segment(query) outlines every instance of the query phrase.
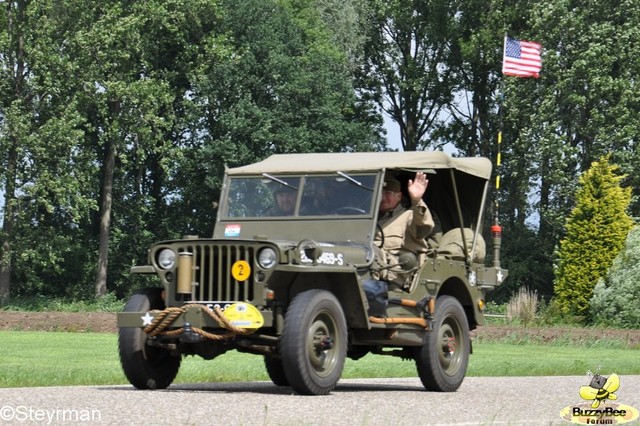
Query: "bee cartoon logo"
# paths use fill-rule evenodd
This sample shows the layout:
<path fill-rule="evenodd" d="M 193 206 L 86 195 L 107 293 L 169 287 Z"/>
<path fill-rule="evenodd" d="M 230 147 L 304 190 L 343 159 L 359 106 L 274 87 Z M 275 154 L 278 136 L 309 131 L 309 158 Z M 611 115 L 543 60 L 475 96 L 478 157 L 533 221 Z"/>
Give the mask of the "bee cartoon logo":
<path fill-rule="evenodd" d="M 631 406 L 617 403 L 618 397 L 616 393 L 619 389 L 621 385 L 621 380 L 617 373 L 611 373 L 607 378 L 599 373 L 600 367 L 596 373 L 588 372 L 587 374 L 591 379 L 589 384 L 580 386 L 579 393 L 584 402 L 563 408 L 559 415 L 564 419 L 576 424 L 621 424 L 637 420 L 639 417 L 639 413 L 637 409 Z"/>
<path fill-rule="evenodd" d="M 607 378 L 597 373 L 594 374 L 590 384 L 580 387 L 579 393 L 582 398 L 587 401 L 591 400 L 593 401 L 591 405 L 592 408 L 598 408 L 601 402 L 608 399 L 611 400 L 615 400 L 619 397 L 614 393 L 620 388 L 620 379 L 618 375 L 614 373 Z"/>

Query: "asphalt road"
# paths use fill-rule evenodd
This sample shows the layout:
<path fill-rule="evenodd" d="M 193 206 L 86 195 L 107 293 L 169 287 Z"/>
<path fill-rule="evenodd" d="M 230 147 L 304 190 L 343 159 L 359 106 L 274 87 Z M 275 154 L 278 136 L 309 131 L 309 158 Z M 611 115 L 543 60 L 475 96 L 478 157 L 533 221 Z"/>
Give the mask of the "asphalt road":
<path fill-rule="evenodd" d="M 563 407 L 588 406 L 579 394 L 579 387 L 590 384 L 587 376 L 567 376 L 563 377 L 521 377 L 467 378 L 456 393 L 433 393 L 424 391 L 419 379 L 376 379 L 342 380 L 330 396 L 301 396 L 292 394 L 291 388 L 278 388 L 269 382 L 217 383 L 174 385 L 164 391 L 138 391 L 129 386 L 113 386 L 14 388 L 0 389 L 0 425 L 47 424 L 71 425 L 75 424 L 194 425 L 279 425 L 340 425 L 351 426 L 400 425 L 529 425 L 572 424 L 559 417 Z M 608 401 L 599 407 L 616 407 L 615 403 L 640 409 L 640 376 L 621 376 L 616 402 Z"/>

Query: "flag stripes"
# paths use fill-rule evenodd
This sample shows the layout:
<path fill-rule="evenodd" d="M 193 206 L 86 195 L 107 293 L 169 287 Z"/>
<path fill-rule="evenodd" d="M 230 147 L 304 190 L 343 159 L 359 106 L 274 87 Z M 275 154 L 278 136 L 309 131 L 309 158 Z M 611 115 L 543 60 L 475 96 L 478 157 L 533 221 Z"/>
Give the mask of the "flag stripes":
<path fill-rule="evenodd" d="M 538 78 L 542 67 L 541 53 L 542 47 L 539 43 L 515 39 L 505 36 L 504 46 L 503 65 L 502 71 L 504 75 L 519 77 L 531 77 Z"/>

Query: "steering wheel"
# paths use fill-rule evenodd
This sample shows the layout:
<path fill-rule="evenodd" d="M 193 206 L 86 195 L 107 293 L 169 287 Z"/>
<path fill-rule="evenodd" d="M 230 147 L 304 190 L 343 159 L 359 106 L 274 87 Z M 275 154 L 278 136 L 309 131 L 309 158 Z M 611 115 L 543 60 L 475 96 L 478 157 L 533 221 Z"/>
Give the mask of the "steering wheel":
<path fill-rule="evenodd" d="M 364 214 L 367 212 L 364 210 L 356 207 L 350 206 L 343 206 L 332 211 L 330 214 L 342 215 L 355 214 Z"/>
<path fill-rule="evenodd" d="M 382 227 L 379 223 L 376 223 L 376 227 L 380 234 L 380 245 L 376 247 L 382 249 L 384 245 L 384 238 L 385 240 L 384 233 Z"/>

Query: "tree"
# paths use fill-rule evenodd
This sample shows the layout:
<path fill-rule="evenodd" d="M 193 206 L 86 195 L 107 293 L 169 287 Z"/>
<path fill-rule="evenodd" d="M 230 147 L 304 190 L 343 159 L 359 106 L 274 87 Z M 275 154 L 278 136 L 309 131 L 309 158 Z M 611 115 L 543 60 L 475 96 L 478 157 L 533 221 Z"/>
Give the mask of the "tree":
<path fill-rule="evenodd" d="M 640 227 L 636 226 L 630 231 L 623 249 L 614 260 L 606 276 L 600 279 L 594 289 L 590 304 L 590 317 L 594 323 L 607 326 L 640 329 L 640 305 L 633 302 L 640 299 Z"/>
<path fill-rule="evenodd" d="M 12 248 L 16 218 L 18 174 L 18 168 L 21 158 L 23 138 L 27 135 L 22 131 L 29 128 L 28 113 L 30 97 L 27 79 L 28 73 L 24 35 L 29 27 L 26 11 L 28 5 L 27 1 L 8 2 L 1 12 L 2 32 L 0 54 L 1 65 L 0 86 L 2 131 L 0 135 L 3 154 L 2 158 L 5 200 L 2 233 L 0 239 L 2 245 L 0 249 L 0 303 L 9 299 L 11 291 Z"/>
<path fill-rule="evenodd" d="M 619 165 L 621 173 L 627 175 L 626 185 L 632 187 L 635 195 L 630 212 L 637 217 L 639 213 L 637 193 L 640 161 L 638 143 L 640 136 L 638 128 L 640 93 L 637 89 L 637 77 L 640 73 L 639 46 L 631 41 L 639 37 L 640 5 L 633 1 L 611 2 L 590 2 L 578 5 L 573 1 L 559 0 L 545 3 L 525 1 L 517 1 L 511 10 L 500 2 L 491 2 L 490 9 L 504 13 L 505 30 L 514 37 L 540 42 L 543 47 L 543 66 L 540 79 L 504 79 L 505 85 L 501 179 L 502 185 L 500 204 L 501 218 L 505 226 L 504 251 L 512 241 L 508 232 L 530 227 L 536 234 L 536 244 L 531 248 L 539 254 L 528 258 L 539 260 L 529 269 L 543 272 L 537 267 L 547 265 L 546 273 L 536 273 L 536 279 L 551 276 L 553 262 L 550 257 L 563 235 L 566 219 L 574 205 L 578 176 L 586 171 L 594 161 L 611 151 L 611 162 Z M 535 285 L 544 296 L 552 295 L 553 282 L 549 281 L 543 291 Z M 509 267 L 509 258 L 505 255 L 505 265 Z M 509 281 L 518 277 L 510 274 Z M 533 278 L 520 277 L 522 281 Z M 523 256 L 517 255 L 519 263 Z"/>
<path fill-rule="evenodd" d="M 360 41 L 358 34 L 349 30 L 357 9 L 331 10 L 336 1 L 289 0 L 236 2 L 215 0 L 126 2 L 104 2 L 77 0 L 22 1 L 5 3 L 0 11 L 0 125 L 0 176 L 5 197 L 1 283 L 15 282 L 16 295 L 40 295 L 84 298 L 111 290 L 124 297 L 135 284 L 126 275 L 130 265 L 144 260 L 144 248 L 157 239 L 210 231 L 214 214 L 211 204 L 218 196 L 225 164 L 235 165 L 252 161 L 274 152 L 367 150 L 384 147 L 380 134 L 380 119 L 367 101 L 356 97 L 351 73 Z M 328 22 L 341 30 L 332 34 Z"/>
<path fill-rule="evenodd" d="M 459 52 L 453 38 L 458 29 L 455 23 L 457 1 L 397 0 L 380 0 L 371 2 L 370 18 L 362 23 L 369 29 L 367 42 L 365 46 L 365 62 L 361 71 L 362 85 L 381 110 L 388 114 L 399 126 L 403 150 L 409 151 L 433 146 L 428 137 L 440 119 L 439 114 L 453 99 L 454 86 L 451 64 L 459 61 Z"/>
<path fill-rule="evenodd" d="M 203 119 L 193 101 L 194 85 L 199 80 L 198 71 L 206 64 L 217 61 L 221 52 L 229 52 L 226 37 L 219 25 L 221 12 L 218 1 L 204 0 L 186 2 L 176 1 L 139 2 L 132 13 L 141 17 L 138 28 L 140 63 L 144 70 L 146 79 L 156 83 L 146 86 L 149 90 L 139 108 L 149 120 L 148 124 L 137 128 L 135 141 L 124 153 L 125 162 L 120 162 L 115 186 L 113 231 L 110 236 L 109 288 L 120 297 L 145 282 L 135 283 L 128 271 L 129 266 L 146 261 L 145 251 L 140 249 L 160 239 L 177 238 L 188 233 L 199 233 L 203 230 L 195 225 L 193 210 L 212 211 L 211 205 L 202 206 L 184 196 L 185 189 L 197 183 L 188 181 L 186 172 L 179 167 L 185 155 L 189 156 L 192 146 L 186 141 L 193 137 L 190 133 L 196 123 Z"/>
<path fill-rule="evenodd" d="M 65 118 L 66 127 L 59 126 L 69 152 L 57 151 L 50 130 L 44 139 L 47 146 L 41 157 L 49 155 L 49 181 L 40 177 L 28 188 L 42 188 L 37 199 L 72 208 L 78 213 L 70 224 L 69 219 L 52 222 L 51 236 L 44 243 L 24 249 L 21 256 L 26 258 L 19 275 L 22 280 L 32 282 L 38 276 L 48 275 L 48 288 L 37 292 L 85 297 L 91 293 L 87 286 L 93 274 L 95 292 L 103 295 L 107 288 L 108 269 L 122 272 L 131 261 L 131 248 L 121 255 L 125 263 L 109 266 L 107 255 L 121 244 L 139 240 L 144 245 L 157 238 L 146 230 L 157 231 L 166 220 L 153 220 L 157 211 L 166 205 L 162 188 L 168 165 L 175 164 L 162 159 L 173 149 L 171 133 L 180 131 L 173 114 L 182 110 L 178 101 L 185 99 L 187 73 L 174 64 L 190 64 L 194 62 L 180 53 L 180 47 L 196 54 L 189 41 L 179 39 L 185 34 L 192 35 L 199 30 L 198 19 L 190 19 L 192 13 L 208 21 L 215 16 L 205 5 L 213 3 L 205 0 L 184 5 L 180 2 L 146 2 L 133 5 L 69 0 L 63 4 L 59 2 L 38 2 L 31 14 L 39 19 L 33 39 L 39 61 L 31 68 L 34 81 L 40 83 L 47 95 L 43 97 L 52 105 L 65 105 L 68 113 Z M 50 259 L 61 259 L 49 268 L 43 267 L 35 271 L 28 265 L 37 251 L 50 244 Z M 25 241 L 37 234 L 46 235 L 45 221 L 39 220 L 36 230 L 20 229 Z M 75 186 L 63 182 L 69 171 L 54 173 L 55 160 L 66 163 Z M 65 279 L 53 279 L 46 271 L 58 271 Z M 48 195 L 57 186 L 59 204 Z M 64 198 L 90 201 L 94 203 L 65 202 Z M 98 256 L 98 269 L 90 266 Z M 99 215 L 94 214 L 98 207 L 94 199 L 100 203 Z M 67 284 L 56 289 L 58 282 Z M 184 31 L 177 30 L 170 25 L 175 25 Z M 41 109 L 38 116 L 46 116 Z M 166 34 L 175 34 L 173 40 Z"/>
<path fill-rule="evenodd" d="M 331 38 L 341 51 L 346 56 L 351 72 L 355 71 L 363 59 L 363 49 L 366 38 L 365 30 L 362 27 L 361 23 L 367 13 L 369 0 L 315 0 L 314 2 L 320 13 L 320 16 L 324 24 L 329 31 Z"/>
<path fill-rule="evenodd" d="M 459 53 L 459 59 L 450 62 L 454 95 L 443 108 L 441 114 L 442 119 L 431 135 L 435 146 L 446 146 L 465 156 L 483 156 L 496 161 L 500 149 L 502 164 L 494 169 L 494 175 L 500 176 L 500 187 L 489 193 L 494 202 L 487 204 L 486 217 L 497 220 L 503 227 L 503 243 L 502 256 L 503 264 L 510 272 L 508 281 L 489 295 L 494 301 L 507 301 L 513 292 L 523 286 L 536 291 L 541 295 L 549 296 L 553 293 L 551 264 L 554 242 L 541 238 L 530 216 L 535 213 L 531 189 L 538 183 L 532 165 L 536 163 L 538 155 L 537 145 L 527 138 L 522 137 L 521 129 L 527 129 L 531 122 L 530 116 L 536 105 L 517 103 L 519 91 L 536 91 L 539 80 L 501 76 L 503 38 L 505 33 L 527 38 L 530 30 L 531 13 L 535 13 L 536 5 L 527 0 L 519 0 L 514 2 L 469 0 L 457 3 L 455 22 L 457 30 L 453 35 L 454 51 Z M 502 131 L 502 143 L 497 145 L 499 131 Z M 535 103 L 535 96 L 528 96 L 527 101 Z"/>
<path fill-rule="evenodd" d="M 560 243 L 555 282 L 556 301 L 563 314 L 585 317 L 589 310 L 589 302 L 598 279 L 604 276 L 621 249 L 628 234 L 633 225 L 633 221 L 627 212 L 631 197 L 631 188 L 621 188 L 620 183 L 624 177 L 616 175 L 617 166 L 611 165 L 609 155 L 592 164 L 590 169 L 581 176 L 579 182 L 580 187 L 576 195 L 576 205 L 567 219 L 566 228 L 566 236 Z"/>
<path fill-rule="evenodd" d="M 522 1 L 506 3 L 498 1 L 489 1 L 469 0 L 457 3 L 457 11 L 455 20 L 456 30 L 452 35 L 452 42 L 456 47 L 452 50 L 459 52 L 458 57 L 450 61 L 451 77 L 454 95 L 444 107 L 442 115 L 447 118 L 441 121 L 433 135 L 442 144 L 452 144 L 459 152 L 469 156 L 483 156 L 495 158 L 496 138 L 501 125 L 500 106 L 503 100 L 500 87 L 508 82 L 500 73 L 502 57 L 502 46 L 505 29 L 519 32 L 519 22 L 513 18 L 514 10 L 526 11 Z"/>
<path fill-rule="evenodd" d="M 218 31 L 227 36 L 227 51 L 214 44 L 205 44 L 207 61 L 201 63 L 194 76 L 192 98 L 196 110 L 193 125 L 183 143 L 185 148 L 180 166 L 184 186 L 183 199 L 185 231 L 200 234 L 212 232 L 215 213 L 211 205 L 218 200 L 224 168 L 250 163 L 274 153 L 379 150 L 383 145 L 380 134 L 379 118 L 370 116 L 370 109 L 356 98 L 347 55 L 338 49 L 314 2 L 307 0 L 272 1 L 268 0 L 251 0 L 242 2 L 223 1 Z"/>
<path fill-rule="evenodd" d="M 595 2 L 576 7 L 571 1 L 556 1 L 538 9 L 531 19 L 531 31 L 543 46 L 543 73 L 535 87 L 525 86 L 514 92 L 512 98 L 518 104 L 516 108 L 529 113 L 530 120 L 520 128 L 520 133 L 537 158 L 531 163 L 532 178 L 538 181 L 540 197 L 537 207 L 541 217 L 540 232 L 544 238 L 557 241 L 561 235 L 564 219 L 574 204 L 573 196 L 578 175 L 587 170 L 592 162 L 609 152 L 613 152 L 612 161 L 619 164 L 623 173 L 632 172 L 627 164 L 637 164 L 637 159 L 632 161 L 640 135 L 636 126 L 630 124 L 638 119 L 636 77 L 640 71 L 637 59 L 638 48 L 627 40 L 637 38 L 640 19 L 640 6 L 632 1 L 624 1 L 618 4 L 607 2 Z"/>
<path fill-rule="evenodd" d="M 19 293 L 22 289 L 20 285 L 16 286 L 13 279 L 17 275 L 34 277 L 29 273 L 36 269 L 54 274 L 59 271 L 63 260 L 57 248 L 68 245 L 64 233 L 74 226 L 87 200 L 66 191 L 77 187 L 79 181 L 72 176 L 73 157 L 70 143 L 77 135 L 74 129 L 77 121 L 72 104 L 53 95 L 61 89 L 51 83 L 50 74 L 43 70 L 61 68 L 56 55 L 50 55 L 51 37 L 43 37 L 41 22 L 37 4 L 29 1 L 7 2 L 0 12 L 2 25 L 1 50 L 0 116 L 2 121 L 0 140 L 5 201 L 4 209 L 0 274 L 0 299 L 6 300 L 13 293 Z M 28 283 L 38 289 L 40 280 L 34 279 Z M 23 270 L 25 263 L 32 269 L 28 272 Z M 57 232 L 51 231 L 58 226 Z"/>
<path fill-rule="evenodd" d="M 94 292 L 98 296 L 106 295 L 109 248 L 114 190 L 114 181 L 116 177 L 116 161 L 126 164 L 131 160 L 127 155 L 133 146 L 135 151 L 148 144 L 155 144 L 155 138 L 162 137 L 162 132 L 154 131 L 162 122 L 158 116 L 158 110 L 162 110 L 166 101 L 166 85 L 145 74 L 140 42 L 141 24 L 147 17 L 127 2 L 112 2 L 108 4 L 98 2 L 90 5 L 83 16 L 93 18 L 93 22 L 83 21 L 71 36 L 70 43 L 72 47 L 70 54 L 79 66 L 79 78 L 84 84 L 83 90 L 79 93 L 80 105 L 86 118 L 85 133 L 92 149 L 96 150 L 101 166 L 99 195 L 100 199 L 98 227 L 99 233 L 98 258 Z"/>

